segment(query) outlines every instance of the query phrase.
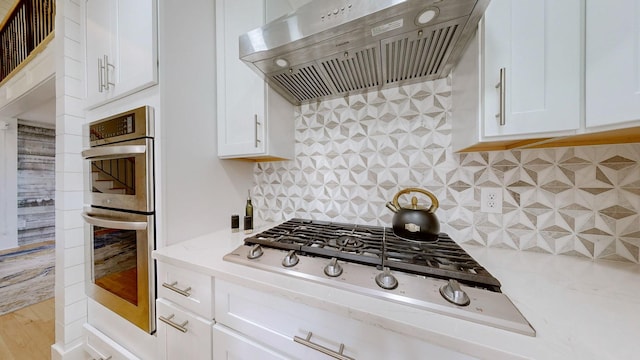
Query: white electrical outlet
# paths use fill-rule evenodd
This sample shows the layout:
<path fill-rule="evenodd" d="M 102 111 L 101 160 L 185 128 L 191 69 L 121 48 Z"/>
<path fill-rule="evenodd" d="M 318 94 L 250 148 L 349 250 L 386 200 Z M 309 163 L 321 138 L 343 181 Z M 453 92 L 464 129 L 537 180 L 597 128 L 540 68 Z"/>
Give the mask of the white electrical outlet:
<path fill-rule="evenodd" d="M 480 211 L 487 213 L 502 213 L 502 188 L 492 187 L 485 188 L 481 188 L 481 206 Z"/>

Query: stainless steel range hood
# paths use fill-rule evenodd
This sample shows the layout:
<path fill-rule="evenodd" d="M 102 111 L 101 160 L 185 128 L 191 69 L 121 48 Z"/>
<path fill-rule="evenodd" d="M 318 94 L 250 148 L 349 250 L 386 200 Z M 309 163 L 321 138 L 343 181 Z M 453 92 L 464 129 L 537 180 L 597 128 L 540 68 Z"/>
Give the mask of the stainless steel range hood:
<path fill-rule="evenodd" d="M 265 78 L 272 87 L 292 103 L 299 104 L 315 100 L 366 92 L 376 88 L 395 86 L 421 81 L 446 77 L 461 55 L 463 49 L 475 30 L 490 0 L 336 0 L 322 1 L 316 0 L 261 27 L 240 36 L 240 58 Z"/>

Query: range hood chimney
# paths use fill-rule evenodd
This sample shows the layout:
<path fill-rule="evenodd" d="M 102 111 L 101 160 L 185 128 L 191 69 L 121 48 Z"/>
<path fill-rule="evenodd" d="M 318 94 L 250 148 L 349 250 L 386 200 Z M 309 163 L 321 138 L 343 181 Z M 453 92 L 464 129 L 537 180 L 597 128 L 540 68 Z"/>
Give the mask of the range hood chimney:
<path fill-rule="evenodd" d="M 465 46 L 476 30 L 479 22 L 490 0 L 337 0 L 321 1 L 315 0 L 261 27 L 239 36 L 240 59 L 262 75 L 267 82 L 286 99 L 296 105 L 317 100 L 362 93 L 377 88 L 384 88 L 446 77 L 460 57 Z"/>

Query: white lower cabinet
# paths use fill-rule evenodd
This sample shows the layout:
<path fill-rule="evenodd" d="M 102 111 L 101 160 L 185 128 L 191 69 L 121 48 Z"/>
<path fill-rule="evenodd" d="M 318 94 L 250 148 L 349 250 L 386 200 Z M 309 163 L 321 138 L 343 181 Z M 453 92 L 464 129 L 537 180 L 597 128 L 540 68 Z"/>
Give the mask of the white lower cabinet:
<path fill-rule="evenodd" d="M 157 327 L 157 335 L 161 349 L 160 347 L 159 351 L 160 359 L 187 359 L 191 360 L 202 359 L 212 359 L 212 353 L 211 336 L 213 321 L 198 316 L 181 307 L 161 298 L 156 301 L 157 306 L 156 311 L 158 320 Z"/>
<path fill-rule="evenodd" d="M 208 275 L 195 272 L 168 264 L 158 262 L 157 268 L 158 298 L 164 299 L 206 319 L 213 319 L 213 278 Z"/>
<path fill-rule="evenodd" d="M 138 360 L 138 358 L 123 347 L 91 325 L 84 323 L 84 347 L 86 358 L 88 360 Z"/>
<path fill-rule="evenodd" d="M 260 291 L 217 279 L 215 293 L 215 301 L 216 327 L 220 330 L 214 331 L 214 354 L 220 355 L 222 359 L 234 358 L 228 355 L 238 351 L 240 344 L 245 343 L 277 358 L 281 353 L 285 358 L 306 359 L 324 359 L 343 356 L 356 359 L 473 359 L 473 357 L 431 344 L 416 338 L 391 331 L 328 311 L 308 306 L 278 294 Z M 238 355 L 240 359 L 251 358 Z M 223 329 L 233 329 L 232 333 Z"/>
<path fill-rule="evenodd" d="M 412 336 L 389 330 L 378 324 L 365 322 L 349 317 L 349 308 L 339 306 L 334 309 L 325 309 L 303 304 L 298 297 L 293 297 L 268 286 L 259 289 L 231 282 L 164 263 L 158 262 L 159 297 L 156 303 L 157 330 L 159 359 L 165 360 L 200 359 L 252 359 L 327 359 L 331 358 L 348 359 L 426 359 L 463 360 L 475 358 Z"/>
<path fill-rule="evenodd" d="M 274 360 L 287 359 L 286 357 L 269 349 L 222 325 L 218 324 L 213 326 L 213 359 L 256 360 L 254 359 L 267 360 Z"/>

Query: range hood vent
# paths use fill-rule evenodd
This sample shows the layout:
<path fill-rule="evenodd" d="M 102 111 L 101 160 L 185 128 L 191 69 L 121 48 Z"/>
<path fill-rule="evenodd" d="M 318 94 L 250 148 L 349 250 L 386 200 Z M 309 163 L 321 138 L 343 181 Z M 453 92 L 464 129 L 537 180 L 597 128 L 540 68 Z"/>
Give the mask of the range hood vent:
<path fill-rule="evenodd" d="M 331 1 L 313 1 L 293 12 L 240 36 L 240 58 L 265 78 L 270 85 L 290 102 L 297 105 L 306 102 L 355 94 L 381 88 L 446 77 L 460 57 L 464 47 L 475 31 L 489 0 L 361 0 Z"/>

